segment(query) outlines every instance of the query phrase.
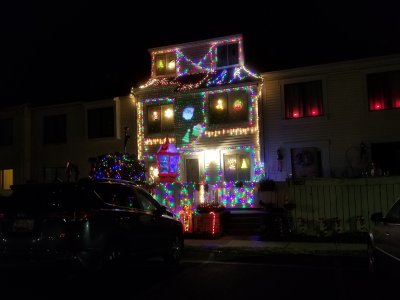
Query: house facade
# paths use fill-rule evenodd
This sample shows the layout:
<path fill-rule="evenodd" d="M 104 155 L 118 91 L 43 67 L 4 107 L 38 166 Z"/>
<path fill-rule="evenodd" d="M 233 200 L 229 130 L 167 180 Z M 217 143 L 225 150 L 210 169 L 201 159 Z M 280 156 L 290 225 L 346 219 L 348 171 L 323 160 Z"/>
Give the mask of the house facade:
<path fill-rule="evenodd" d="M 154 193 L 164 204 L 178 212 L 191 211 L 200 203 L 218 203 L 226 207 L 239 208 L 255 207 L 254 191 L 255 185 L 264 172 L 260 151 L 258 107 L 260 98 L 262 78 L 249 71 L 244 64 L 243 42 L 241 34 L 202 41 L 168 46 L 149 50 L 151 58 L 151 78 L 143 85 L 132 90 L 137 102 L 137 113 L 138 159 L 144 161 L 148 170 L 147 179 L 155 185 Z M 178 178 L 172 183 L 160 182 L 157 161 L 157 150 L 167 141 L 175 146 L 179 154 Z"/>
<path fill-rule="evenodd" d="M 391 175 L 400 175 L 400 129 L 399 125 L 400 115 L 400 55 L 393 55 L 321 65 L 263 73 L 262 123 L 264 154 L 263 159 L 268 177 L 277 181 L 284 181 L 288 179 L 310 179 L 323 177 L 344 178 Z"/>
<path fill-rule="evenodd" d="M 93 157 L 117 152 L 124 153 L 124 127 L 129 127 L 128 134 L 134 137 L 136 121 L 134 117 L 136 113 L 134 99 L 130 97 L 115 98 L 84 102 L 76 102 L 52 105 L 31 106 L 27 105 L 3 108 L 0 112 L 0 192 L 7 192 L 12 184 L 24 183 L 28 181 L 43 182 L 49 182 L 57 180 L 65 181 L 67 179 L 66 168 L 68 162 L 77 167 L 72 170 L 71 179 L 88 176 L 91 166 L 88 160 Z M 128 141 L 127 153 L 136 154 L 136 142 Z"/>

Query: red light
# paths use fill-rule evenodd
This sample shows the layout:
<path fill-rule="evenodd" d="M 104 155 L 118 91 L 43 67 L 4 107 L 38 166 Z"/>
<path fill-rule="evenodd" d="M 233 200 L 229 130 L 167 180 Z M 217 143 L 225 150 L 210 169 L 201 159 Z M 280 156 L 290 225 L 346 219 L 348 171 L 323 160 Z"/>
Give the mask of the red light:
<path fill-rule="evenodd" d="M 400 108 L 400 98 L 399 98 L 395 100 L 394 103 L 394 107 L 396 108 Z"/>
<path fill-rule="evenodd" d="M 300 115 L 296 112 L 293 113 L 293 118 L 298 118 L 299 116 Z"/>
<path fill-rule="evenodd" d="M 380 104 L 376 104 L 375 107 L 376 111 L 377 110 L 381 109 L 381 105 Z"/>

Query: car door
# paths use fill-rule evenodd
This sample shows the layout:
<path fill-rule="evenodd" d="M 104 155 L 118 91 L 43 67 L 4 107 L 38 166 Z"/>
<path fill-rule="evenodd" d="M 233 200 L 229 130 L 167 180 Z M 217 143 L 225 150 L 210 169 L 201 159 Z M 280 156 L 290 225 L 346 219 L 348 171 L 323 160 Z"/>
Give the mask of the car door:
<path fill-rule="evenodd" d="M 377 232 L 376 238 L 375 242 L 377 247 L 391 256 L 400 259 L 400 201 L 398 200 L 387 213 L 382 223 L 376 228 Z"/>
<path fill-rule="evenodd" d="M 140 188 L 134 188 L 138 199 L 142 206 L 142 213 L 139 218 L 142 226 L 146 229 L 146 245 L 150 252 L 154 252 L 159 253 L 164 249 L 167 243 L 168 239 L 168 224 L 166 224 L 164 218 L 160 212 L 160 205 L 154 200 L 150 194 Z"/>

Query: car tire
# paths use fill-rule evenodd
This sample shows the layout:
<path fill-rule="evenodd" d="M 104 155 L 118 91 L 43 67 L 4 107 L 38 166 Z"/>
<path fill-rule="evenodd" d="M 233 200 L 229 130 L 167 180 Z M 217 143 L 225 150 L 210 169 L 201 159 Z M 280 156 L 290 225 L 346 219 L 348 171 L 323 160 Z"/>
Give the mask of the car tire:
<path fill-rule="evenodd" d="M 164 255 L 164 261 L 169 265 L 174 266 L 178 266 L 182 257 L 183 251 L 183 244 L 184 246 L 183 237 L 180 235 L 175 235 L 171 240 L 167 251 Z"/>

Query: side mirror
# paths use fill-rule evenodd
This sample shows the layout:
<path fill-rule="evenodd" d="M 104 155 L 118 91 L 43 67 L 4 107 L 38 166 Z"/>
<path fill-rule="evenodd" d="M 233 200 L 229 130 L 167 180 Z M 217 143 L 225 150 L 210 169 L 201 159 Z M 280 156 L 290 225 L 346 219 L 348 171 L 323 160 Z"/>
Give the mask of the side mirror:
<path fill-rule="evenodd" d="M 373 213 L 371 216 L 371 221 L 375 222 L 379 222 L 383 221 L 383 214 L 380 212 L 376 212 L 378 213 Z"/>

